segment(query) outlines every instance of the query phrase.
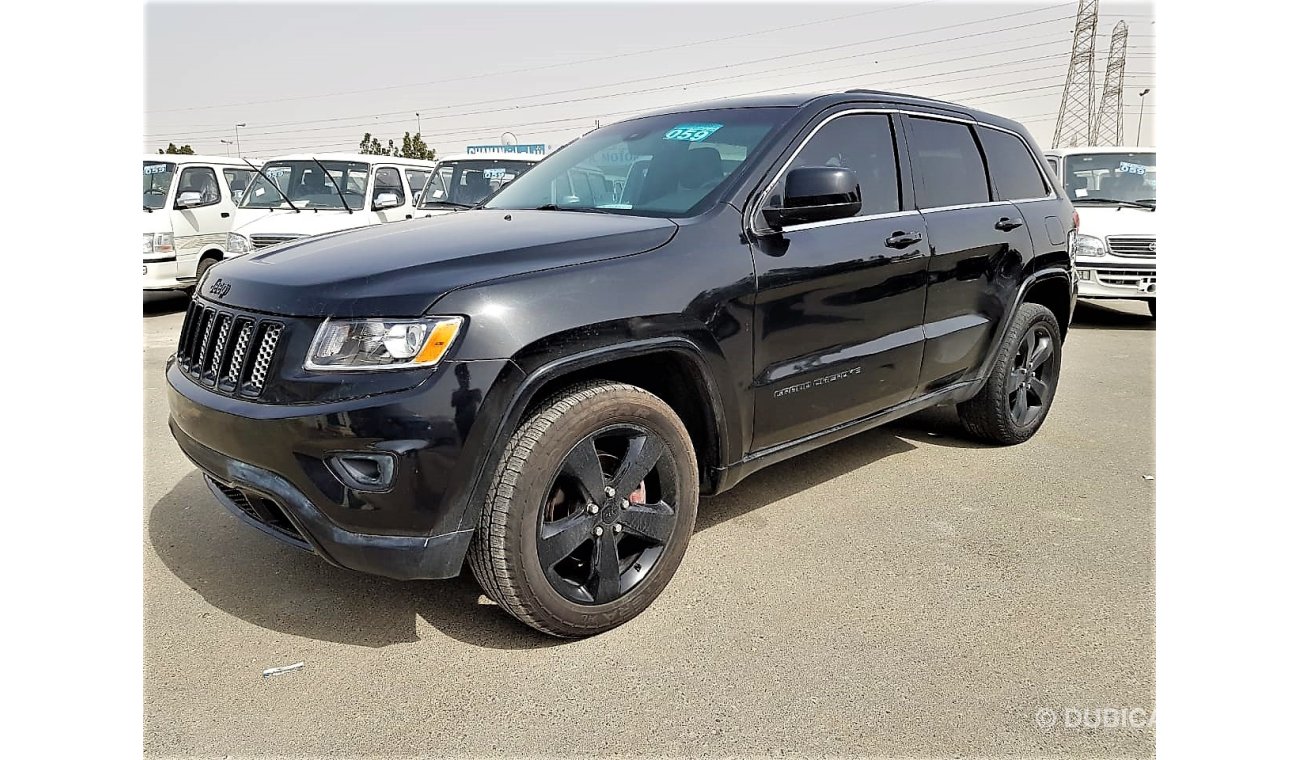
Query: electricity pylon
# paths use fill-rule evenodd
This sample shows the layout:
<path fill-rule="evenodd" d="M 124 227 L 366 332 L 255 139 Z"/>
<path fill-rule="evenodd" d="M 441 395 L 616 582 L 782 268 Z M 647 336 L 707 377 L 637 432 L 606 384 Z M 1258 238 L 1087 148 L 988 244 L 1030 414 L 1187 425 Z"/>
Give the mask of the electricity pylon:
<path fill-rule="evenodd" d="M 1093 64 L 1099 0 L 1080 0 L 1070 61 L 1064 88 L 1052 147 L 1073 146 L 1087 143 L 1092 133 L 1095 96 L 1095 76 Z"/>
<path fill-rule="evenodd" d="M 1108 58 L 1100 104 L 1092 126 L 1090 144 L 1101 146 L 1119 146 L 1123 144 L 1123 99 L 1124 77 L 1128 28 L 1124 21 L 1119 21 L 1112 31 Z"/>

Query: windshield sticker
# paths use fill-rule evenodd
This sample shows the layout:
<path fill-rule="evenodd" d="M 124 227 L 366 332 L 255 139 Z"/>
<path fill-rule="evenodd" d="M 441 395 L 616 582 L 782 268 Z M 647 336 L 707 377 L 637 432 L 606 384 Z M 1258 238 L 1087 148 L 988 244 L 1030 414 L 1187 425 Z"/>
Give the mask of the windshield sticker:
<path fill-rule="evenodd" d="M 508 177 L 508 170 L 503 168 L 488 168 L 483 170 L 483 176 L 487 179 L 500 179 Z"/>
<path fill-rule="evenodd" d="M 1147 166 L 1128 162 L 1119 162 L 1118 173 L 1128 173 L 1140 175 L 1144 175 L 1148 170 L 1152 168 Z"/>
<path fill-rule="evenodd" d="M 166 172 L 168 168 L 167 164 L 154 164 L 144 166 L 143 173 L 147 175 L 162 173 Z"/>
<path fill-rule="evenodd" d="M 1088 193 L 1087 188 L 1076 188 L 1075 193 L 1076 197 L 1086 197 Z"/>
<path fill-rule="evenodd" d="M 254 192 L 254 196 L 261 196 L 265 194 L 266 190 L 261 187 L 257 187 Z"/>
<path fill-rule="evenodd" d="M 671 129 L 664 135 L 664 139 L 697 142 L 705 140 L 725 125 L 712 123 L 694 123 L 692 124 L 680 124 Z"/>

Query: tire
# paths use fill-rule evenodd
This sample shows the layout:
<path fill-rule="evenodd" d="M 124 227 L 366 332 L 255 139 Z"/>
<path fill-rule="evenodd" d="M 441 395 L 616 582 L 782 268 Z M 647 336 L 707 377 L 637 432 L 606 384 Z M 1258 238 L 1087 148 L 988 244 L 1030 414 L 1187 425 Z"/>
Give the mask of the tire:
<path fill-rule="evenodd" d="M 1039 304 L 1026 303 L 1018 310 L 1006 335 L 997 349 L 989 378 L 976 396 L 956 406 L 962 425 L 969 434 L 980 440 L 1007 445 L 1022 443 L 1034 435 L 1047 417 L 1056 389 L 1060 373 L 1062 341 L 1057 320 L 1051 311 Z M 1051 351 L 1045 356 L 1040 355 L 1043 350 Z"/>
<path fill-rule="evenodd" d="M 220 260 L 210 257 L 201 259 L 196 268 L 196 275 L 194 283 L 188 290 L 192 293 L 196 291 L 204 276 L 208 270 Z"/>
<path fill-rule="evenodd" d="M 1156 318 L 1156 300 L 1148 300 L 1147 304 L 1151 318 L 1154 319 Z"/>
<path fill-rule="evenodd" d="M 638 387 L 607 381 L 589 381 L 561 391 L 534 410 L 512 435 L 497 467 L 467 559 L 473 574 L 487 596 L 521 622 L 554 637 L 578 638 L 611 630 L 643 612 L 665 588 L 681 562 L 693 531 L 699 496 L 699 479 L 695 453 L 685 426 L 665 401 Z"/>

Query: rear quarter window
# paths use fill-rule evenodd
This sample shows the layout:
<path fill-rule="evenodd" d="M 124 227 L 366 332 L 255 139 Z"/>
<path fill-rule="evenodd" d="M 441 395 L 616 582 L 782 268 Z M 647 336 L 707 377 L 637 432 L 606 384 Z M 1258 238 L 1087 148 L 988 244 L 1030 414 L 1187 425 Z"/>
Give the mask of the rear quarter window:
<path fill-rule="evenodd" d="M 976 129 L 986 157 L 998 200 L 1017 200 L 1041 198 L 1048 194 L 1048 189 L 1036 161 L 1023 141 L 1018 137 L 1009 133 L 981 126 Z"/>

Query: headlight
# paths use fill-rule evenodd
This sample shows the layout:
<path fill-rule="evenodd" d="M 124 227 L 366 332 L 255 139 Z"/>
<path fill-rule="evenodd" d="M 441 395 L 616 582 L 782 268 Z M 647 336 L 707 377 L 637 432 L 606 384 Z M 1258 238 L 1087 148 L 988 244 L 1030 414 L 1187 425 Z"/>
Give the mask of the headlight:
<path fill-rule="evenodd" d="M 1085 258 L 1090 257 L 1104 257 L 1107 253 L 1106 244 L 1100 238 L 1075 233 L 1073 252 L 1075 257 Z"/>
<path fill-rule="evenodd" d="M 227 234 L 226 252 L 232 254 L 243 254 L 249 252 L 252 248 L 250 239 L 244 235 L 232 232 Z"/>
<path fill-rule="evenodd" d="M 161 232 L 159 233 L 148 233 L 144 234 L 144 247 L 143 251 L 145 254 L 164 253 L 173 253 L 173 234 L 169 232 Z"/>
<path fill-rule="evenodd" d="M 327 320 L 317 331 L 304 365 L 307 370 L 336 371 L 403 369 L 435 365 L 446 354 L 459 332 L 463 321 L 462 317 L 437 317 L 421 319 L 372 319 L 339 321 Z"/>

